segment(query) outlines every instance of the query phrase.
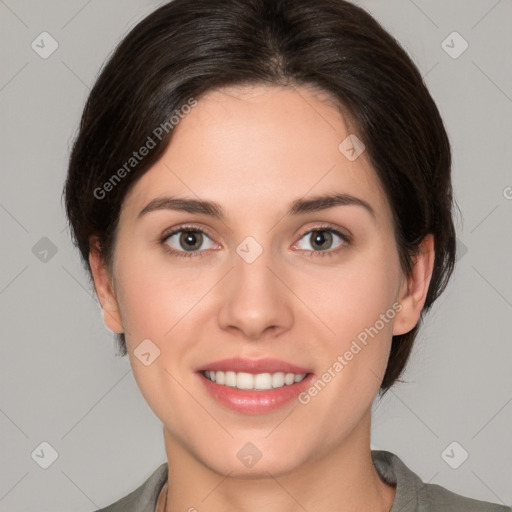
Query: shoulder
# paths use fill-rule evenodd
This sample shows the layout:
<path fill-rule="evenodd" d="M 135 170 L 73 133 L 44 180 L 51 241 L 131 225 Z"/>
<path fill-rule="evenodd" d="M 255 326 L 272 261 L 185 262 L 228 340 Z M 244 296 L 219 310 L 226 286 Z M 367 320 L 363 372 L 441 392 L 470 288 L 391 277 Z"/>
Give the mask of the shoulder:
<path fill-rule="evenodd" d="M 374 464 L 379 474 L 384 481 L 396 486 L 396 493 L 391 512 L 512 512 L 512 507 L 482 501 L 462 496 L 436 484 L 424 483 L 417 474 L 408 468 L 398 456 L 390 452 L 382 450 L 373 450 L 372 457 Z"/>
<path fill-rule="evenodd" d="M 167 463 L 163 463 L 151 474 L 143 484 L 126 496 L 108 506 L 95 511 L 96 512 L 154 512 L 159 493 L 167 479 L 168 473 L 168 467 Z"/>
<path fill-rule="evenodd" d="M 419 501 L 424 503 L 430 506 L 430 510 L 435 511 L 450 511 L 455 512 L 459 511 L 470 512 L 512 512 L 512 508 L 507 506 L 492 503 L 465 497 L 450 491 L 444 487 L 434 484 L 426 484 L 422 490 L 419 497 Z"/>

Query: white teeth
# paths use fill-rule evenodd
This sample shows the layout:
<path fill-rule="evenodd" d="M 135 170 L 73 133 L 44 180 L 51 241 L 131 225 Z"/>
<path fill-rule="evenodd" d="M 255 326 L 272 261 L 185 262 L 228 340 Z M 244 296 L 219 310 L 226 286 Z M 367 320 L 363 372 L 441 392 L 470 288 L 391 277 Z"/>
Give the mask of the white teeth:
<path fill-rule="evenodd" d="M 254 376 L 254 389 L 259 390 L 267 390 L 272 389 L 272 375 L 269 373 L 264 373 L 262 374 L 258 374 Z"/>
<path fill-rule="evenodd" d="M 287 373 L 285 376 L 285 377 L 284 381 L 286 385 L 290 385 L 294 383 L 295 381 L 295 375 L 291 373 Z"/>
<path fill-rule="evenodd" d="M 221 371 L 207 371 L 204 372 L 205 377 L 218 384 L 237 388 L 243 390 L 269 390 L 274 388 L 278 388 L 300 382 L 305 378 L 306 374 L 299 374 L 279 372 L 273 373 L 250 374 L 245 372 Z"/>
<path fill-rule="evenodd" d="M 254 388 L 254 376 L 251 374 L 247 373 L 239 372 L 236 377 L 236 386 L 238 389 L 242 389 L 249 390 Z"/>
<path fill-rule="evenodd" d="M 285 374 L 282 372 L 277 372 L 272 375 L 272 387 L 274 388 L 278 388 L 284 386 L 285 380 Z"/>
<path fill-rule="evenodd" d="M 227 371 L 224 375 L 225 380 L 224 385 L 232 387 L 236 387 L 237 383 L 237 378 L 236 373 L 231 371 Z"/>

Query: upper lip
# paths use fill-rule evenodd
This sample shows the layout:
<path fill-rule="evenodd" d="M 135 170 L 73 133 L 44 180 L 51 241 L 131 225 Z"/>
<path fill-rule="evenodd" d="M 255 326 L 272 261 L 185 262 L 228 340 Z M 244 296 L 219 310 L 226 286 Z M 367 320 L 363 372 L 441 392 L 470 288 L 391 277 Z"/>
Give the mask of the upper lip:
<path fill-rule="evenodd" d="M 312 370 L 295 365 L 281 360 L 270 358 L 258 359 L 236 358 L 230 358 L 208 363 L 197 369 L 198 372 L 210 370 L 215 371 L 225 371 L 242 372 L 254 374 L 265 373 L 274 373 L 279 372 L 299 374 L 305 374 L 312 373 Z"/>

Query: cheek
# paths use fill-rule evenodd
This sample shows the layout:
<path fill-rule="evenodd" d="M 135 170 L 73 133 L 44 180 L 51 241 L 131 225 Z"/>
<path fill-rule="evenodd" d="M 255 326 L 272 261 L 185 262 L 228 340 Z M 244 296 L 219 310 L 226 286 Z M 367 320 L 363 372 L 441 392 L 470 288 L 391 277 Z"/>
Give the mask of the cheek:
<path fill-rule="evenodd" d="M 146 263 L 138 265 L 134 260 L 125 262 L 118 270 L 119 279 L 118 298 L 122 318 L 126 331 L 127 342 L 133 345 L 146 338 L 164 341 L 169 333 L 194 307 L 211 286 L 211 279 L 190 267 L 186 270 L 160 264 L 148 265 L 146 257 Z"/>
<path fill-rule="evenodd" d="M 177 269 L 164 265 L 137 264 L 135 257 L 118 265 L 117 275 L 119 279 L 118 298 L 130 361 L 134 377 L 143 396 L 151 408 L 164 424 L 175 426 L 180 422 L 170 413 L 174 410 L 190 410 L 190 398 L 179 383 L 184 382 L 183 377 L 190 378 L 185 369 L 193 366 L 194 361 L 190 354 L 192 346 L 190 332 L 194 326 L 192 322 L 194 314 L 198 309 L 197 303 L 212 285 L 213 277 L 209 279 L 196 273 Z M 149 353 L 149 365 L 144 364 L 142 353 Z M 186 387 L 190 387 L 188 380 Z"/>
<path fill-rule="evenodd" d="M 386 261 L 373 256 L 366 260 L 362 259 L 338 272 L 333 272 L 324 291 L 322 300 L 317 303 L 319 309 L 315 311 L 332 332 L 315 339 L 317 345 L 308 347 L 310 352 L 320 354 L 317 366 L 321 372 L 316 375 L 316 379 L 300 398 L 300 403 L 321 423 L 326 443 L 335 443 L 341 433 L 348 433 L 355 426 L 370 407 L 377 393 L 387 365 L 392 337 L 394 319 L 400 306 L 396 301 L 397 284 L 400 274 L 397 260 L 392 257 Z M 316 298 L 321 298 L 320 290 L 316 290 Z"/>
<path fill-rule="evenodd" d="M 172 401 L 177 404 L 184 399 L 182 389 L 170 376 L 188 374 L 186 368 L 192 368 L 197 362 L 194 358 L 196 343 L 201 337 L 190 336 L 201 323 L 196 321 L 198 315 L 202 314 L 205 296 L 219 278 L 215 273 L 202 271 L 190 267 L 186 269 L 160 261 L 147 264 L 148 258 L 141 257 L 137 264 L 137 257 L 119 261 L 117 272 L 119 282 L 117 293 L 129 356 L 135 378 L 145 398 L 160 418 L 166 406 L 158 407 L 162 398 L 160 390 L 166 390 L 164 395 L 173 396 Z M 144 353 L 149 351 L 151 360 L 154 353 L 159 355 L 147 367 L 137 357 L 145 346 Z"/>
<path fill-rule="evenodd" d="M 368 404 L 372 400 L 380 385 L 388 360 L 393 331 L 393 323 L 397 313 L 401 308 L 397 301 L 397 293 L 401 274 L 397 251 L 392 247 L 383 245 L 356 257 L 345 265 L 341 265 L 339 269 L 323 276 L 317 276 L 324 284 L 324 288 L 316 287 L 311 303 L 316 306 L 315 312 L 330 329 L 323 338 L 322 359 L 320 367 L 324 369 L 322 374 L 318 376 L 320 380 L 334 383 L 328 385 L 331 391 L 326 393 L 322 392 L 325 399 L 338 401 L 342 395 L 349 401 L 344 405 L 353 407 L 355 398 L 361 404 Z M 318 347 L 311 346 L 310 351 L 318 351 Z"/>
<path fill-rule="evenodd" d="M 322 321 L 330 328 L 333 347 L 341 349 L 350 341 L 376 324 L 383 337 L 391 336 L 393 320 L 396 314 L 395 304 L 401 275 L 397 253 L 383 249 L 368 251 L 363 255 L 358 255 L 338 268 L 322 269 L 308 276 L 303 282 L 301 296 L 309 297 L 311 307 Z M 381 315 L 385 316 L 383 325 Z"/>

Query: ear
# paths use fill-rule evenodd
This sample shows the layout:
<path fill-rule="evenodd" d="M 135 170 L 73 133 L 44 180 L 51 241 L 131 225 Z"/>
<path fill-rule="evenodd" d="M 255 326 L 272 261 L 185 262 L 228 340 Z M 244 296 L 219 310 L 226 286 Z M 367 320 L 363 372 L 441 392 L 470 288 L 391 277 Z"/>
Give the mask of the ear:
<path fill-rule="evenodd" d="M 94 235 L 89 238 L 90 251 L 89 254 L 89 262 L 94 282 L 95 289 L 102 308 L 103 320 L 108 329 L 114 332 L 119 333 L 124 332 L 115 292 L 110 274 L 101 256 L 98 241 Z"/>
<path fill-rule="evenodd" d="M 402 309 L 396 315 L 393 328 L 393 335 L 405 334 L 414 328 L 418 322 L 425 302 L 433 270 L 435 252 L 434 245 L 434 238 L 432 234 L 427 234 L 420 244 L 419 251 L 413 262 L 413 267 L 410 276 L 406 276 L 400 288 L 398 302 L 402 305 Z"/>

